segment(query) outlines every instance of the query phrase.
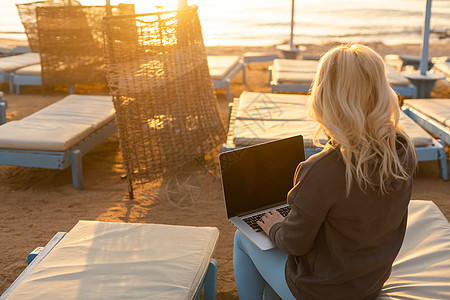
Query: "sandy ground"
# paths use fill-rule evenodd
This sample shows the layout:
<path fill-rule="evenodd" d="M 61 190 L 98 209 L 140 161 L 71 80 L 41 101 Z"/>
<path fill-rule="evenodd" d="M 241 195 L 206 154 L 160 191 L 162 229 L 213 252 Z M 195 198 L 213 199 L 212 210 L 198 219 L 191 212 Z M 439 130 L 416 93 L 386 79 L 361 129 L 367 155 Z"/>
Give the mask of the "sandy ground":
<path fill-rule="evenodd" d="M 234 281 L 232 262 L 232 252 L 234 228 L 226 218 L 217 164 L 218 144 L 216 151 L 208 155 L 209 159 L 205 163 L 191 162 L 176 174 L 158 182 L 137 187 L 134 199 L 130 200 L 127 191 L 127 182 L 120 177 L 124 174 L 118 136 L 113 136 L 83 157 L 84 179 L 84 190 L 76 190 L 72 187 L 70 167 L 64 171 L 22 167 L 0 166 L 0 295 L 10 285 L 26 266 L 27 254 L 39 246 L 43 246 L 59 231 L 68 231 L 80 220 L 95 220 L 120 222 L 157 223 L 202 226 L 217 226 L 220 231 L 220 240 L 214 256 L 218 261 L 218 299 L 238 299 Z M 412 199 L 432 200 L 437 204 L 449 220 L 450 218 L 450 182 L 444 182 L 439 176 L 438 162 L 432 161 L 419 164 L 419 169 L 415 177 Z M 20 119 L 64 97 L 63 93 L 55 93 L 41 97 L 39 88 L 23 88 L 23 95 L 7 94 L 7 85 L 2 85 L 9 107 L 7 113 L 8 121 Z M 242 91 L 269 92 L 267 63 L 253 63 L 247 69 L 247 83 L 243 85 L 241 76 L 237 76 L 232 85 L 233 96 L 239 96 Z M 193 202 L 176 203 L 170 193 L 174 188 L 174 178 L 186 179 L 188 175 L 200 189 L 200 195 Z M 369 44 L 382 55 L 390 53 L 420 55 L 420 45 L 408 45 L 388 46 L 378 43 Z M 241 55 L 247 51 L 273 51 L 274 47 L 214 47 L 208 49 L 209 54 L 234 54 Z M 223 91 L 217 91 L 218 106 L 225 125 L 228 115 L 228 102 Z M 432 93 L 432 97 L 450 98 L 450 85 L 439 81 Z M 448 56 L 449 44 L 441 43 L 430 46 L 430 56 Z M 324 45 L 305 45 L 308 49 L 302 54 L 316 56 L 325 52 L 332 44 Z"/>

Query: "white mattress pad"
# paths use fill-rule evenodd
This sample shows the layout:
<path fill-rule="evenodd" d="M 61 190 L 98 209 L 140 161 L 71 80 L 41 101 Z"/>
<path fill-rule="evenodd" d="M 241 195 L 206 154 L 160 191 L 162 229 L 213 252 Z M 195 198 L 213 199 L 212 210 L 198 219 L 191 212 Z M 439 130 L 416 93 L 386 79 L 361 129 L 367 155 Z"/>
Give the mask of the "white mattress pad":
<path fill-rule="evenodd" d="M 292 82 L 293 83 L 311 83 L 314 79 L 318 64 L 318 61 L 310 60 L 302 60 L 280 59 L 275 59 L 272 69 L 272 76 L 275 81 L 282 83 Z"/>
<path fill-rule="evenodd" d="M 310 120 L 308 113 L 308 104 L 309 96 L 304 95 L 284 94 L 267 94 L 261 93 L 243 92 L 240 97 L 239 104 L 235 126 L 234 141 L 235 145 L 240 146 L 254 145 L 256 143 L 283 138 L 299 134 L 304 136 L 305 145 L 311 146 L 314 133 L 318 125 L 317 122 Z M 430 146 L 434 139 L 423 129 L 405 114 L 401 111 L 400 121 L 406 132 L 411 138 L 415 147 L 423 147 Z M 328 139 L 324 134 L 320 139 L 322 143 Z"/>
<path fill-rule="evenodd" d="M 410 81 L 403 75 L 395 69 L 395 67 L 389 64 L 385 64 L 385 69 L 388 80 L 391 85 L 398 86 L 406 86 L 410 85 Z"/>
<path fill-rule="evenodd" d="M 311 83 L 314 79 L 318 64 L 318 61 L 304 60 L 275 59 L 273 65 L 272 74 L 275 81 L 282 83 L 282 82 L 303 83 Z M 391 85 L 400 86 L 405 86 L 410 84 L 410 81 L 404 76 L 396 70 L 392 65 L 386 64 L 386 73 L 388 80 Z"/>
<path fill-rule="evenodd" d="M 203 280 L 218 239 L 219 230 L 213 227 L 195 227 L 152 224 L 141 224 L 87 221 L 79 221 L 53 249 L 14 290 L 8 299 L 105 299 L 192 299 Z"/>
<path fill-rule="evenodd" d="M 413 108 L 419 111 L 437 121 L 445 126 L 450 127 L 450 99 L 409 99 L 404 101 L 404 104 Z"/>
<path fill-rule="evenodd" d="M 446 75 L 448 78 L 450 75 L 450 61 L 447 61 L 443 62 L 439 62 L 434 64 L 434 68 Z"/>
<path fill-rule="evenodd" d="M 17 75 L 24 75 L 37 76 L 41 76 L 42 70 L 40 62 L 39 64 L 35 64 L 31 65 L 18 69 L 14 72 Z"/>
<path fill-rule="evenodd" d="M 40 55 L 37 53 L 24 53 L 26 54 L 22 54 L 11 56 L 0 58 L 0 72 L 10 72 L 23 67 L 30 65 L 36 64 L 40 64 Z"/>
<path fill-rule="evenodd" d="M 110 96 L 70 95 L 61 100 L 21 120 L 9 122 L 0 127 L 0 148 L 18 149 L 25 150 L 60 151 L 65 151 L 86 137 L 97 129 L 114 119 L 114 109 Z"/>
<path fill-rule="evenodd" d="M 403 127 L 408 135 L 412 140 L 415 147 L 424 147 L 431 146 L 433 141 L 433 140 L 432 136 L 425 131 L 421 126 L 416 123 L 402 111 L 400 117 L 400 122 Z"/>
<path fill-rule="evenodd" d="M 241 95 L 239 101 L 239 108 L 237 114 L 237 118 L 242 120 L 247 119 L 273 120 L 296 121 L 294 120 L 303 121 L 310 121 L 308 113 L 308 101 L 310 97 L 308 95 L 290 94 L 280 94 L 260 93 L 248 92 L 244 91 Z"/>
<path fill-rule="evenodd" d="M 209 70 L 212 79 L 222 79 L 238 64 L 240 59 L 239 56 L 226 56 L 228 55 L 223 56 L 219 56 L 209 55 L 211 56 L 207 56 Z"/>
<path fill-rule="evenodd" d="M 318 125 L 318 123 L 314 121 L 293 121 L 271 120 L 241 120 L 237 119 L 235 124 L 234 139 L 234 143 L 237 147 L 244 146 L 249 146 L 265 142 L 267 142 L 302 134 L 305 148 L 313 148 L 313 138 Z M 324 134 L 320 137 L 320 141 L 323 145 L 329 140 Z"/>
<path fill-rule="evenodd" d="M 448 221 L 436 205 L 430 201 L 412 200 L 409 205 L 407 229 L 404 241 L 399 253 L 394 261 L 391 275 L 385 284 L 380 295 L 376 298 L 380 300 L 402 299 L 417 300 L 445 300 L 450 299 L 450 225 Z"/>

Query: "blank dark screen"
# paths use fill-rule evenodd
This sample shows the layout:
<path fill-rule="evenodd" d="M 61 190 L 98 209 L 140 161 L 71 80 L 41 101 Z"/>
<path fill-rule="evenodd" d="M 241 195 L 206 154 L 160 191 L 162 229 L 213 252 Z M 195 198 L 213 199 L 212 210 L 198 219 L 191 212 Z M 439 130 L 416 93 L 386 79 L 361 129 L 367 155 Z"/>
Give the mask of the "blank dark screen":
<path fill-rule="evenodd" d="M 219 156 L 224 196 L 226 200 L 227 216 L 229 218 L 253 212 L 260 209 L 280 204 L 286 203 L 286 197 L 288 192 L 293 186 L 293 177 L 298 164 L 305 159 L 303 140 L 302 135 L 239 149 L 223 153 Z"/>

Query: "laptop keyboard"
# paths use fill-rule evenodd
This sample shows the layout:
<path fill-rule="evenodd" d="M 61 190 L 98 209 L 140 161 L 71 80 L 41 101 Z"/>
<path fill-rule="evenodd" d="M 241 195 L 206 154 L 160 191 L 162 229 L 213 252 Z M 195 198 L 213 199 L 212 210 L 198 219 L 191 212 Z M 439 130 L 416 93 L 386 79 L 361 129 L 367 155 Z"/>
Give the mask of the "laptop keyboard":
<path fill-rule="evenodd" d="M 255 215 L 247 218 L 241 219 L 245 222 L 254 230 L 257 232 L 263 231 L 257 223 L 257 221 L 260 221 L 262 217 L 265 213 L 260 213 L 262 214 Z M 288 214 L 290 210 L 290 208 L 289 206 L 285 206 L 276 210 L 284 217 L 286 217 Z"/>

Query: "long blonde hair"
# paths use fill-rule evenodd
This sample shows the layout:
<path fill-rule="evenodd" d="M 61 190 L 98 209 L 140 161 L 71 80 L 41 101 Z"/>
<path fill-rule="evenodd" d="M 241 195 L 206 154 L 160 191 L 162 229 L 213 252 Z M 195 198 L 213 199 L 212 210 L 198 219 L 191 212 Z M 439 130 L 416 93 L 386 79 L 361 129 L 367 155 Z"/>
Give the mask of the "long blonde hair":
<path fill-rule="evenodd" d="M 321 146 L 328 148 L 332 148 L 338 145 L 346 167 L 345 175 L 347 184 L 346 189 L 348 196 L 353 178 L 363 190 L 378 187 L 383 194 L 387 193 L 387 180 L 392 179 L 406 180 L 410 177 L 397 153 L 396 144 L 398 136 L 402 136 L 407 142 L 407 147 L 413 147 L 411 140 L 406 134 L 399 123 L 400 111 L 397 95 L 390 86 L 386 77 L 384 63 L 381 57 L 369 47 L 355 44 L 338 46 L 325 54 L 320 60 L 311 93 L 310 112 L 312 118 L 320 123 L 314 138 L 315 142 L 319 144 L 319 135 L 323 130 L 333 141 Z M 379 178 L 373 178 L 376 173 Z"/>

